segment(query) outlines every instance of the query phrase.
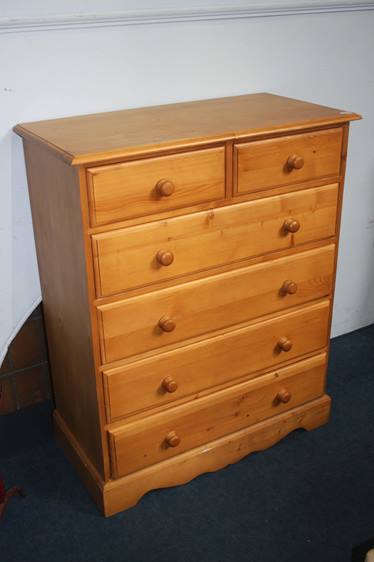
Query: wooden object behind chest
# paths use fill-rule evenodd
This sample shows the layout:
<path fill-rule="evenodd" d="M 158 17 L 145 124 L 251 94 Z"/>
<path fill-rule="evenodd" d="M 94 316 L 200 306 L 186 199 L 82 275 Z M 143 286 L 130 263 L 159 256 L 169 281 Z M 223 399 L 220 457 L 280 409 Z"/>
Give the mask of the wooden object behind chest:
<path fill-rule="evenodd" d="M 58 436 L 101 509 L 107 516 L 134 505 L 146 491 L 186 482 L 202 472 L 218 470 L 252 452 L 268 447 L 296 428 L 314 429 L 328 420 L 331 399 L 324 392 L 349 122 L 359 115 L 268 94 L 252 95 L 169 105 L 17 125 L 16 132 L 23 137 L 56 404 L 55 419 Z"/>

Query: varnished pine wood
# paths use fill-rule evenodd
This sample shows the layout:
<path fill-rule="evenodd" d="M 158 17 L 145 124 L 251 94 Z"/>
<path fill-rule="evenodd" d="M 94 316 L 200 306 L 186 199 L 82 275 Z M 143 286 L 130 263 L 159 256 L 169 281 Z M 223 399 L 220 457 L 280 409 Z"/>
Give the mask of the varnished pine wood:
<path fill-rule="evenodd" d="M 284 413 L 211 442 L 207 445 L 201 446 L 127 476 L 106 484 L 104 490 L 104 507 L 106 515 L 111 515 L 135 505 L 144 494 L 150 490 L 184 484 L 202 473 L 216 471 L 243 458 L 253 452 L 262 450 L 272 446 L 296 429 L 301 428 L 310 431 L 328 422 L 330 414 L 330 399 L 326 396 Z"/>
<path fill-rule="evenodd" d="M 165 442 L 166 446 L 174 448 L 179 446 L 181 442 L 181 440 L 177 432 L 173 430 L 174 431 L 169 432 L 165 437 Z"/>
<path fill-rule="evenodd" d="M 286 337 L 282 337 L 278 340 L 277 345 L 279 349 L 279 350 L 287 353 L 292 350 L 293 345 L 292 340 L 291 340 Z"/>
<path fill-rule="evenodd" d="M 295 154 L 290 155 L 287 160 L 287 165 L 290 170 L 295 169 L 297 170 L 303 168 L 305 163 L 304 159 L 302 156 Z"/>
<path fill-rule="evenodd" d="M 171 393 L 175 392 L 177 390 L 178 386 L 177 382 L 172 378 L 172 377 L 168 376 L 164 378 L 161 384 L 162 388 L 168 392 Z"/>
<path fill-rule="evenodd" d="M 175 185 L 172 181 L 165 179 L 161 179 L 156 183 L 154 188 L 157 195 L 163 197 L 170 197 L 175 191 Z"/>
<path fill-rule="evenodd" d="M 291 218 L 287 218 L 284 222 L 282 227 L 285 233 L 295 234 L 296 233 L 300 230 L 301 225 L 299 220 Z"/>
<path fill-rule="evenodd" d="M 271 445 L 297 426 L 311 429 L 328 420 L 329 400 L 323 393 L 336 267 L 335 243 L 338 237 L 348 137 L 348 122 L 359 115 L 266 94 L 258 94 L 16 126 L 24 140 L 45 308 L 57 407 L 54 417 L 59 438 L 105 515 L 133 505 L 149 489 L 182 483 L 207 470 L 215 470 L 251 452 Z"/>
<path fill-rule="evenodd" d="M 70 163 L 77 165 L 117 159 L 136 154 L 148 153 L 180 147 L 200 145 L 209 142 L 254 137 L 283 131 L 296 130 L 331 124 L 337 124 L 361 118 L 356 114 L 266 93 L 255 94 L 198 101 L 127 110 L 29 123 L 18 125 L 15 129 L 18 134 L 37 143 L 41 143 Z"/>
<path fill-rule="evenodd" d="M 233 194 L 229 187 L 230 182 L 228 176 L 229 171 L 226 171 L 227 181 L 227 193 L 226 198 L 185 207 L 143 216 L 131 218 L 113 223 L 109 223 L 104 225 L 89 227 L 86 231 L 92 235 L 113 231 L 122 228 L 144 224 L 156 221 L 162 221 L 168 219 L 201 211 L 208 211 L 213 209 L 218 209 L 230 206 L 234 204 L 257 200 L 275 196 L 276 195 L 282 195 L 316 187 L 320 187 L 326 185 L 326 179 L 318 179 L 267 189 L 262 191 L 239 194 L 237 193 Z M 340 179 L 339 175 L 329 179 L 329 184 L 339 183 Z"/>
<path fill-rule="evenodd" d="M 284 295 L 295 295 L 298 289 L 298 284 L 295 282 L 291 280 L 285 280 L 280 290 L 280 293 Z"/>
<path fill-rule="evenodd" d="M 168 333 L 174 331 L 176 327 L 176 323 L 174 319 L 168 316 L 164 315 L 165 316 L 162 316 L 158 322 L 158 325 L 160 329 L 164 332 Z"/>
<path fill-rule="evenodd" d="M 113 450 L 115 477 L 120 477 L 150 465 L 167 459 L 175 455 L 251 425 L 322 396 L 325 382 L 326 356 L 321 355 L 250 381 L 168 410 L 122 426 L 108 430 Z M 279 400 L 279 393 L 284 397 L 285 385 L 291 395 L 290 399 Z"/>
<path fill-rule="evenodd" d="M 119 300 L 111 304 L 101 305 L 98 309 L 102 348 L 102 362 L 106 363 L 151 350 L 160 350 L 164 346 L 222 328 L 229 327 L 269 313 L 279 311 L 330 295 L 335 253 L 333 244 L 325 247 L 236 270 L 132 298 Z M 159 318 L 170 317 L 175 325 L 175 329 L 166 333 L 158 329 Z"/>
<path fill-rule="evenodd" d="M 146 359 L 137 361 L 128 365 L 104 371 L 104 381 L 107 395 L 108 413 L 108 421 L 118 419 L 131 413 L 157 405 L 167 405 L 178 398 L 185 396 L 198 397 L 199 391 L 246 376 L 255 376 L 256 371 L 274 366 L 309 353 L 315 352 L 327 345 L 327 326 L 329 315 L 329 300 L 271 319 L 229 332 L 225 334 Z M 172 376 L 179 386 L 173 394 L 165 392 L 160 387 L 165 376 Z M 278 343 L 283 336 L 293 341 L 292 349 L 286 353 L 279 350 Z"/>
<path fill-rule="evenodd" d="M 86 273 L 86 262 L 80 202 L 79 180 L 76 170 L 38 146 L 25 141 L 24 145 L 31 205 L 43 301 L 43 309 L 49 346 L 49 356 L 57 411 L 86 454 L 100 474 L 104 474 L 104 466 L 101 439 L 101 427 L 98 406 L 97 391 Z M 83 400 L 76 400 L 74 396 L 80 396 Z"/>
<path fill-rule="evenodd" d="M 97 225 L 106 224 L 135 216 L 142 216 L 202 202 L 223 199 L 225 195 L 225 151 L 223 147 L 209 149 L 155 158 L 144 159 L 115 165 L 90 168 L 87 172 L 91 218 L 91 225 Z"/>
<path fill-rule="evenodd" d="M 311 241 L 330 237 L 334 235 L 338 188 L 337 184 L 237 205 L 227 208 L 193 214 L 168 220 L 93 236 L 93 249 L 95 258 L 97 289 L 98 296 L 114 294 L 128 288 L 144 285 L 230 262 L 235 262 L 253 256 L 302 244 Z M 285 231 L 284 224 L 288 217 L 301 225 L 299 231 L 295 233 Z M 163 268 L 160 256 L 172 255 L 173 259 L 167 259 Z"/>
<path fill-rule="evenodd" d="M 277 394 L 275 398 L 275 404 L 279 403 L 283 403 L 285 404 L 291 401 L 292 395 L 288 388 L 287 387 L 283 387 Z"/>
<path fill-rule="evenodd" d="M 174 255 L 172 251 L 160 249 L 156 254 L 156 260 L 159 265 L 164 266 L 168 266 L 172 264 L 174 260 Z"/>
<path fill-rule="evenodd" d="M 253 452 L 262 450 L 274 445 L 288 434 L 299 427 L 310 431 L 328 422 L 330 411 L 330 400 L 326 395 L 316 400 L 211 442 L 208 447 L 204 445 L 191 450 L 121 478 L 106 482 L 102 481 L 75 441 L 64 425 L 60 425 L 55 415 L 56 426 L 59 441 L 85 483 L 92 497 L 104 515 L 109 516 L 134 506 L 146 493 L 155 488 L 162 488 L 184 484 L 204 472 L 213 472 L 238 461 Z"/>
<path fill-rule="evenodd" d="M 277 187 L 283 184 L 290 184 L 316 178 L 333 176 L 339 173 L 342 138 L 342 128 L 337 128 L 328 130 L 289 136 L 280 138 L 235 145 L 235 159 L 237 163 L 236 176 L 236 186 L 238 193 L 257 191 L 271 187 Z"/>

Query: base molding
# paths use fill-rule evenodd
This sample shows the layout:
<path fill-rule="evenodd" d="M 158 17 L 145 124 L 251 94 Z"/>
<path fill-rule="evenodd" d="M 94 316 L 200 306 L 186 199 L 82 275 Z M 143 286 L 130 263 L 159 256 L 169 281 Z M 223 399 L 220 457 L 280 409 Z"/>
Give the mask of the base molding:
<path fill-rule="evenodd" d="M 330 415 L 331 399 L 326 394 L 320 398 L 304 405 L 186 452 L 172 458 L 116 480 L 104 483 L 72 437 L 58 413 L 54 414 L 58 437 L 69 457 L 75 466 L 98 506 L 106 517 L 136 505 L 143 495 L 152 490 L 184 484 L 203 473 L 216 471 L 240 460 L 252 452 L 263 450 L 275 444 L 294 430 L 301 428 L 309 431 L 327 423 Z"/>
<path fill-rule="evenodd" d="M 104 513 L 103 493 L 104 489 L 104 482 L 95 468 L 82 449 L 57 410 L 54 410 L 53 415 L 54 425 L 56 438 L 66 455 L 75 468 L 98 507 Z"/>

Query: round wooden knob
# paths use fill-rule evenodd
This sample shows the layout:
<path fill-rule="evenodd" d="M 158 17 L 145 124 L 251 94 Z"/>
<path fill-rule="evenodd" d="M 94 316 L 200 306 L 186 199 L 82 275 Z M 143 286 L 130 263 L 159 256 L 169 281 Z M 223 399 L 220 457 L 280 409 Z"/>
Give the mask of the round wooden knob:
<path fill-rule="evenodd" d="M 159 321 L 158 324 L 161 330 L 165 332 L 172 332 L 176 327 L 176 322 L 171 318 L 167 316 L 162 316 Z"/>
<path fill-rule="evenodd" d="M 289 338 L 283 337 L 278 341 L 278 347 L 281 351 L 288 352 L 292 349 L 292 342 L 288 339 Z"/>
<path fill-rule="evenodd" d="M 283 388 L 277 393 L 276 398 L 276 402 L 279 403 L 288 403 L 291 399 L 291 393 L 285 388 Z"/>
<path fill-rule="evenodd" d="M 177 390 L 178 386 L 177 382 L 169 376 L 164 378 L 161 384 L 162 384 L 162 386 L 166 392 L 171 393 L 175 392 Z"/>
<path fill-rule="evenodd" d="M 292 295 L 296 293 L 298 288 L 297 284 L 294 281 L 290 280 L 285 280 L 281 288 L 281 292 L 286 295 L 288 295 L 286 294 Z"/>
<path fill-rule="evenodd" d="M 303 168 L 304 164 L 304 160 L 302 156 L 294 154 L 288 157 L 287 163 L 288 167 L 292 170 L 293 169 L 299 169 Z"/>
<path fill-rule="evenodd" d="M 300 227 L 300 223 L 299 221 L 295 219 L 289 218 L 284 221 L 283 226 L 285 231 L 291 233 L 295 233 L 299 231 Z"/>
<path fill-rule="evenodd" d="M 181 442 L 180 438 L 176 432 L 177 431 L 171 431 L 166 435 L 165 440 L 168 446 L 173 447 L 177 447 L 180 443 Z"/>
<path fill-rule="evenodd" d="M 172 252 L 167 250 L 159 250 L 157 253 L 156 258 L 159 264 L 165 266 L 172 264 L 174 260 L 174 256 Z"/>
<path fill-rule="evenodd" d="M 168 197 L 172 195 L 173 194 L 175 190 L 175 186 L 173 182 L 169 180 L 165 179 L 161 179 L 156 183 L 155 187 L 156 193 L 160 196 L 164 197 Z"/>

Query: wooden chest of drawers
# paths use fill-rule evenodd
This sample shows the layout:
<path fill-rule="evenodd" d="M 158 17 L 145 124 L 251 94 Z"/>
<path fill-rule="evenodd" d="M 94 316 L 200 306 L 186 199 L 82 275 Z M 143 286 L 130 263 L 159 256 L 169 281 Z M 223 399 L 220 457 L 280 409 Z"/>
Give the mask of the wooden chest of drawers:
<path fill-rule="evenodd" d="M 202 472 L 213 471 L 271 445 L 296 428 L 314 429 L 328 420 L 331 401 L 324 391 L 349 122 L 360 117 L 355 114 L 268 94 L 255 94 L 235 97 L 123 111 L 19 125 L 14 130 L 23 137 L 56 404 L 55 419 L 58 436 L 101 509 L 107 516 L 133 505 L 149 490 L 186 482 Z"/>

